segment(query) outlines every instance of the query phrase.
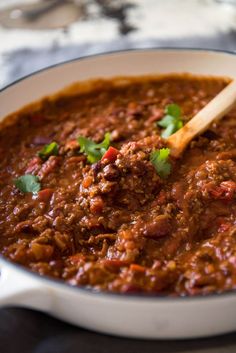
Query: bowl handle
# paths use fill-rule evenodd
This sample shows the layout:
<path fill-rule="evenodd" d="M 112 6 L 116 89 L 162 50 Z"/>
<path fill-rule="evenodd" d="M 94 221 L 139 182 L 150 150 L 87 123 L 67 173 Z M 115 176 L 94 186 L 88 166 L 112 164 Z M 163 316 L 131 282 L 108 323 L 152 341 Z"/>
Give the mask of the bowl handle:
<path fill-rule="evenodd" d="M 51 291 L 41 282 L 40 278 L 33 278 L 33 276 L 28 273 L 14 267 L 14 265 L 6 265 L 5 262 L 0 259 L 0 307 L 11 306 L 20 306 L 29 308 L 33 308 L 49 312 L 51 307 Z"/>

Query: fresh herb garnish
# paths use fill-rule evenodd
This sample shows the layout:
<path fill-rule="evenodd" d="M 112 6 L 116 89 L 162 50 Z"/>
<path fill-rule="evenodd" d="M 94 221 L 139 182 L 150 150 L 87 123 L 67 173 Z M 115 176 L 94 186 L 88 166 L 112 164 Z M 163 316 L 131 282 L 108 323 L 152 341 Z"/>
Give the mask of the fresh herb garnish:
<path fill-rule="evenodd" d="M 168 148 L 163 148 L 161 149 L 152 151 L 151 155 L 150 156 L 150 160 L 153 165 L 155 168 L 159 176 L 164 179 L 167 178 L 171 171 L 171 165 L 168 161 L 168 158 L 170 153 L 170 149 Z"/>
<path fill-rule="evenodd" d="M 27 174 L 17 178 L 14 182 L 15 185 L 21 192 L 25 193 L 32 192 L 30 193 L 37 194 L 39 190 L 40 192 L 41 186 L 39 180 L 39 179 L 37 176 L 29 174 Z"/>
<path fill-rule="evenodd" d="M 170 104 L 166 106 L 165 111 L 165 115 L 157 124 L 162 127 L 166 129 L 162 131 L 161 137 L 166 138 L 168 137 L 177 131 L 183 126 L 183 122 L 181 118 L 181 111 L 180 107 L 176 104 Z"/>
<path fill-rule="evenodd" d="M 105 136 L 104 140 L 100 143 L 98 144 L 93 141 L 90 139 L 81 136 L 77 138 L 80 146 L 80 151 L 81 153 L 85 153 L 87 155 L 87 159 L 91 164 L 96 162 L 100 160 L 109 147 L 110 143 L 110 133 L 106 133 Z"/>
<path fill-rule="evenodd" d="M 38 153 L 38 155 L 41 159 L 46 160 L 51 156 L 55 156 L 58 155 L 58 144 L 55 142 L 51 142 L 50 144 L 46 144 Z"/>

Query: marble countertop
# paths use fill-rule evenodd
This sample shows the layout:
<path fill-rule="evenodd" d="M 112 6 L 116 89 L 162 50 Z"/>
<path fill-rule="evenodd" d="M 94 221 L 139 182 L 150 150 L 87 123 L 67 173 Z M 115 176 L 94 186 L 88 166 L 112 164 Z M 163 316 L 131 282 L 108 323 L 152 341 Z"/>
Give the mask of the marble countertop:
<path fill-rule="evenodd" d="M 65 28 L 61 28 L 49 30 L 11 29 L 0 26 L 0 68 L 1 72 L 0 87 L 41 68 L 66 60 L 87 55 L 114 50 L 159 46 L 190 47 L 197 47 L 236 50 L 236 1 L 230 0 L 224 2 L 213 0 L 120 0 L 112 1 L 104 0 L 80 1 L 86 9 L 86 17 L 71 24 Z M 0 0 L 0 11 L 10 5 L 25 3 L 32 3 L 34 0 Z"/>

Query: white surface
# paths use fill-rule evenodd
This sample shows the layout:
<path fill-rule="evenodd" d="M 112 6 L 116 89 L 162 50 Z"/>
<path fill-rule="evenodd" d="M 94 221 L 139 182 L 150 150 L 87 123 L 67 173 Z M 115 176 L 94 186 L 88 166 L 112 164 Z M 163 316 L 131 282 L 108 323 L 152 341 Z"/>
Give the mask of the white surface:
<path fill-rule="evenodd" d="M 176 38 L 192 36 L 199 36 L 206 37 L 223 32 L 228 32 L 232 29 L 236 29 L 236 8 L 234 5 L 226 4 L 221 4 L 214 0 L 149 0 L 145 1 L 141 0 L 135 0 L 135 2 L 138 6 L 137 9 L 130 12 L 130 17 L 131 23 L 138 27 L 140 31 L 136 34 L 134 31 L 133 36 L 137 35 L 142 38 L 152 37 L 154 36 L 161 39 Z"/>
<path fill-rule="evenodd" d="M 111 295 L 99 294 L 77 289 L 38 277 L 21 270 L 16 266 L 10 265 L 0 259 L 0 266 L 3 277 L 0 281 L 0 306 L 12 304 L 33 307 L 47 312 L 54 316 L 83 327 L 98 331 L 117 335 L 142 338 L 189 338 L 214 335 L 229 332 L 236 329 L 236 293 L 215 296 L 188 298 L 154 298 Z M 109 77 L 119 75 L 137 75 L 151 73 L 187 72 L 200 74 L 225 75 L 236 77 L 236 56 L 222 53 L 171 50 L 165 51 L 152 51 L 148 51 L 120 53 L 92 58 L 63 65 L 37 74 L 7 89 L 0 94 L 1 115 L 7 114 L 27 103 L 44 95 L 62 88 L 75 80 L 99 77 Z"/>

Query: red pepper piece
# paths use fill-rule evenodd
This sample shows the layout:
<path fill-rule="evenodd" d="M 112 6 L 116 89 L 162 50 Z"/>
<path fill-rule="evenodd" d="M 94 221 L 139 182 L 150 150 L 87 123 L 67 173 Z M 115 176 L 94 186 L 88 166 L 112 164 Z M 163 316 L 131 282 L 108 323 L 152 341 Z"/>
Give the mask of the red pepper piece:
<path fill-rule="evenodd" d="M 111 146 L 110 146 L 108 150 L 105 153 L 102 158 L 102 160 L 106 160 L 105 159 L 109 161 L 110 162 L 114 162 L 116 160 L 117 156 L 120 152 L 115 148 Z"/>
<path fill-rule="evenodd" d="M 47 188 L 48 189 L 44 189 L 38 192 L 37 197 L 38 200 L 43 202 L 47 202 L 51 197 L 53 193 L 53 189 Z"/>

